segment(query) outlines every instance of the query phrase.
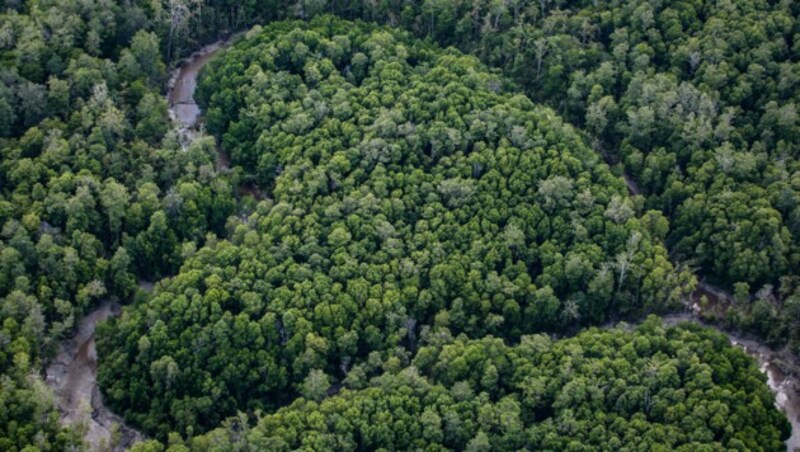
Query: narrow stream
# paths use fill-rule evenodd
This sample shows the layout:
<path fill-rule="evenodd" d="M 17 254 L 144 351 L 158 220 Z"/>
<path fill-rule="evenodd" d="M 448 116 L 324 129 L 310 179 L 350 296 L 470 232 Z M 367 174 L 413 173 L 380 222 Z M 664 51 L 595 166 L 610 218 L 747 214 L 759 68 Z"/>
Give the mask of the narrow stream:
<path fill-rule="evenodd" d="M 223 42 L 217 42 L 202 49 L 188 57 L 180 67 L 173 71 L 170 81 L 170 87 L 168 95 L 170 118 L 183 129 L 195 129 L 199 121 L 201 112 L 193 97 L 197 84 L 197 78 L 201 70 L 223 46 Z"/>
<path fill-rule="evenodd" d="M 181 144 L 185 150 L 196 138 L 204 136 L 201 119 L 201 111 L 194 98 L 194 93 L 197 86 L 198 75 L 203 67 L 222 49 L 231 44 L 234 38 L 232 37 L 225 40 L 216 42 L 201 49 L 186 58 L 181 65 L 172 72 L 169 83 L 169 87 L 167 95 L 170 119 L 178 126 Z M 218 145 L 217 147 L 217 170 L 224 171 L 229 168 L 229 158 Z"/>
<path fill-rule="evenodd" d="M 58 353 L 46 369 L 46 383 L 53 389 L 57 406 L 62 416 L 62 423 L 66 425 L 78 425 L 82 424 L 86 427 L 85 440 L 91 451 L 121 451 L 144 438 L 142 434 L 126 425 L 121 417 L 111 412 L 103 403 L 101 394 L 97 385 L 97 356 L 95 346 L 95 331 L 97 323 L 116 315 L 119 311 L 119 306 L 109 301 L 105 301 L 82 319 L 73 338 L 62 342 L 59 346 Z"/>

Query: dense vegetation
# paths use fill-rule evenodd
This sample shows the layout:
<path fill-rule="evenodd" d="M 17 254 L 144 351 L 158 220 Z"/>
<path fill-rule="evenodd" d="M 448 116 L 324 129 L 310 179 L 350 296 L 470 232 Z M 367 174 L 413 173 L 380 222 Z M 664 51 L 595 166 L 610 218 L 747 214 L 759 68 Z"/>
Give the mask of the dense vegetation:
<path fill-rule="evenodd" d="M 554 341 L 541 335 L 523 337 L 518 346 L 509 347 L 499 339 L 489 337 L 474 341 L 435 330 L 410 364 L 400 365 L 396 358 L 362 364 L 356 377 L 348 378 L 340 394 L 319 401 L 319 393 L 311 392 L 290 406 L 259 418 L 251 429 L 241 417 L 229 420 L 226 426 L 187 443 L 195 450 L 378 450 L 518 450 L 525 447 L 537 450 L 780 450 L 783 446 L 781 436 L 786 434 L 786 423 L 772 407 L 772 395 L 760 382 L 763 377 L 741 350 L 730 348 L 726 336 L 696 327 L 665 328 L 653 317 L 634 332 L 590 330 L 568 340 Z M 380 374 L 367 382 L 363 375 Z"/>
<path fill-rule="evenodd" d="M 705 275 L 732 287 L 735 282 L 745 282 L 757 289 L 766 282 L 775 285 L 788 273 L 796 277 L 800 262 L 797 237 L 800 232 L 800 197 L 797 184 L 800 83 L 798 3 L 739 0 L 721 2 L 683 1 L 568 1 L 564 0 L 495 2 L 483 1 L 368 2 L 357 4 L 335 1 L 302 2 L 276 8 L 273 0 L 230 6 L 231 17 L 224 16 L 222 2 L 214 2 L 212 14 L 186 14 L 184 39 L 190 43 L 210 30 L 229 29 L 252 20 L 272 20 L 278 15 L 309 17 L 325 12 L 391 24 L 476 55 L 491 66 L 502 67 L 534 100 L 550 104 L 569 121 L 584 128 L 595 141 L 596 148 L 623 165 L 627 173 L 634 177 L 651 207 L 661 209 L 676 223 L 669 238 L 684 259 L 693 259 Z"/>
<path fill-rule="evenodd" d="M 114 323 L 98 345 L 105 358 L 99 374 L 111 403 L 149 433 L 166 434 L 170 428 L 204 430 L 240 409 L 265 409 L 285 399 L 318 369 L 339 380 L 372 352 L 392 353 L 415 349 L 415 335 L 435 325 L 474 337 L 491 334 L 515 341 L 522 333 L 561 330 L 575 324 L 603 322 L 611 316 L 660 310 L 679 299 L 689 276 L 675 273 L 658 239 L 664 219 L 653 212 L 639 220 L 620 180 L 548 109 L 537 108 L 525 98 L 504 93 L 501 79 L 485 71 L 475 59 L 450 52 L 439 52 L 404 35 L 325 18 L 311 23 L 287 22 L 274 25 L 244 41 L 212 63 L 197 92 L 206 109 L 208 128 L 219 132 L 232 163 L 251 169 L 262 187 L 270 187 L 271 201 L 261 203 L 255 214 L 235 226 L 229 240 L 209 243 L 185 262 L 179 274 L 162 284 L 155 297 Z"/>
<path fill-rule="evenodd" d="M 100 330 L 101 376 L 106 398 L 133 424 L 180 450 L 181 438 L 228 425 L 184 444 L 196 448 L 233 448 L 230 443 L 300 447 L 305 434 L 317 445 L 410 448 L 427 444 L 479 450 L 485 443 L 561 450 L 607 444 L 641 448 L 644 441 L 666 447 L 779 449 L 783 427 L 752 364 L 707 331 L 591 332 L 557 343 L 529 333 L 573 333 L 580 327 L 675 307 L 695 285 L 688 269 L 734 293 L 730 305 L 709 306 L 706 314 L 800 353 L 800 117 L 800 5 L 790 1 L 469 1 L 381 2 L 238 0 L 33 0 L 4 2 L 0 17 L 0 450 L 81 448 L 81 431 L 61 427 L 50 392 L 42 381 L 42 366 L 87 310 L 103 300 L 135 301 L 119 321 Z M 234 31 L 284 18 L 310 19 L 324 13 L 400 27 L 402 31 L 322 17 L 310 23 L 284 22 L 254 30 L 209 68 L 198 91 L 209 129 L 232 156 L 233 172 L 218 172 L 213 139 L 201 139 L 187 146 L 169 124 L 163 93 L 169 65 L 199 45 Z M 666 415 L 644 401 L 626 405 L 610 394 L 588 404 L 584 399 L 617 384 L 652 400 L 681 401 L 687 411 Z M 671 360 L 679 376 L 647 386 L 645 371 L 652 360 Z M 586 354 L 590 364 L 572 361 L 576 345 L 590 351 L 592 341 L 633 345 L 636 354 L 611 348 Z M 259 204 L 238 198 L 240 183 L 256 184 L 270 199 Z M 538 402 L 526 400 L 525 372 L 541 377 Z M 136 289 L 137 281 L 163 279 L 152 297 Z M 452 379 L 430 362 L 433 357 L 454 367 Z M 434 425 L 438 416 L 442 434 L 422 435 L 422 425 Z M 459 356 L 478 355 L 460 375 Z M 627 197 L 624 172 L 641 196 Z M 706 418 L 711 405 L 724 419 Z M 587 397 L 562 396 L 567 387 Z M 361 423 L 339 422 L 342 412 Z"/>
<path fill-rule="evenodd" d="M 786 0 L 670 1 L 575 1 L 559 0 L 378 2 L 253 0 L 248 2 L 219 1 L 185 3 L 175 46 L 183 48 L 236 28 L 287 17 L 308 18 L 325 13 L 389 24 L 479 57 L 487 65 L 501 68 L 532 100 L 552 106 L 567 121 L 581 128 L 592 148 L 616 164 L 615 171 L 625 172 L 644 198 L 646 208 L 660 210 L 671 222 L 666 242 L 674 259 L 695 268 L 700 276 L 737 294 L 736 301 L 713 314 L 727 326 L 757 333 L 776 345 L 789 344 L 795 352 L 800 351 L 800 174 L 798 141 L 800 137 L 800 3 Z"/>

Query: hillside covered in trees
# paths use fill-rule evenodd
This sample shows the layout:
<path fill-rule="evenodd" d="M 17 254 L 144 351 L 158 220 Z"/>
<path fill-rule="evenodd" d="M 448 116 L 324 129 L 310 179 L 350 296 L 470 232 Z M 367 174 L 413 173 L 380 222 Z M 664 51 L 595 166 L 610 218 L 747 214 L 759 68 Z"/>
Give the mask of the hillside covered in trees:
<path fill-rule="evenodd" d="M 110 300 L 125 305 L 121 316 L 98 328 L 99 383 L 107 405 L 153 440 L 133 446 L 137 450 L 451 449 L 462 450 L 630 450 L 651 447 L 673 450 L 781 450 L 789 429 L 754 362 L 719 334 L 694 326 L 667 328 L 652 317 L 636 330 L 582 328 L 678 310 L 691 299 L 700 303 L 708 319 L 800 356 L 800 42 L 799 5 L 790 1 L 485 1 L 364 2 L 42 0 L 6 2 L 0 15 L 0 397 L 0 450 L 86 449 L 82 425 L 63 426 L 42 370 L 87 311 Z M 189 143 L 170 122 L 164 93 L 171 67 L 198 46 L 249 28 L 206 67 L 195 93 L 209 135 Z M 733 295 L 709 300 L 693 295 L 699 279 Z M 215 164 L 220 149 L 230 157 L 231 171 Z M 156 282 L 153 294 L 136 287 Z"/>

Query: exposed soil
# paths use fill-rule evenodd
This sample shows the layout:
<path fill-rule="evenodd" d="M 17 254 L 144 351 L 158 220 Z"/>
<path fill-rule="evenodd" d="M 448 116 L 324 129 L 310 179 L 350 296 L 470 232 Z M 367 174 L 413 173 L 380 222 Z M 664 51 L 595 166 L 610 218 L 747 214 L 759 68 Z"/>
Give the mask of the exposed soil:
<path fill-rule="evenodd" d="M 152 293 L 154 289 L 154 283 L 150 281 L 142 279 L 141 278 L 138 282 L 138 288 L 147 293 Z"/>

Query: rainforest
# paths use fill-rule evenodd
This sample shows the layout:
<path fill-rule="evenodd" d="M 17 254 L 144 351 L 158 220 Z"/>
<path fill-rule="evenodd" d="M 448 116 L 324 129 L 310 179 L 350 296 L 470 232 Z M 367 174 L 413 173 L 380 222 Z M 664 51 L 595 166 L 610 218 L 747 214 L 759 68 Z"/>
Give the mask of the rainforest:
<path fill-rule="evenodd" d="M 791 451 L 800 447 L 800 7 L 793 1 L 695 0 L 691 1 L 441 0 L 354 3 L 347 0 L 21 0 L 4 2 L 0 21 L 0 450 L 260 451 L 265 450 L 572 450 Z"/>

